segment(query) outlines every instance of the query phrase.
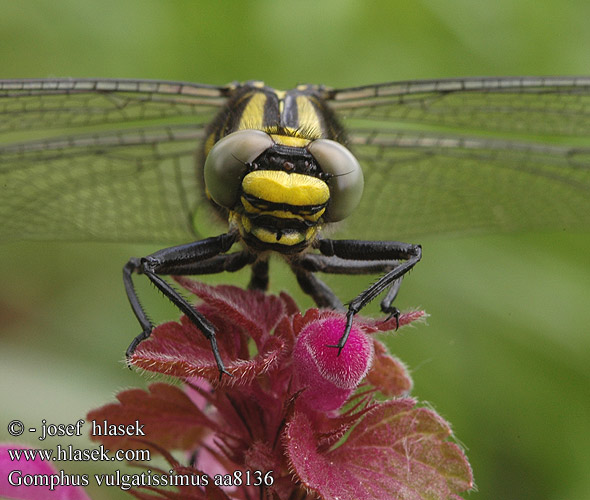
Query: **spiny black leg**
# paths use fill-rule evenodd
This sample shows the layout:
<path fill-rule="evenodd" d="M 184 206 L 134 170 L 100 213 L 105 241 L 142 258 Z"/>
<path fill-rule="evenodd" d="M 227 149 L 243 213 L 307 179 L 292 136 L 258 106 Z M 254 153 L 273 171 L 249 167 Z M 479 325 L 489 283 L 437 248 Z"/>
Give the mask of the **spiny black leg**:
<path fill-rule="evenodd" d="M 337 345 L 339 355 L 342 350 L 348 338 L 352 324 L 353 316 L 356 314 L 394 281 L 406 274 L 421 258 L 421 250 L 418 246 L 416 256 L 402 264 L 395 269 L 386 274 L 366 290 L 357 296 L 354 300 L 349 303 L 347 314 L 347 324 L 344 332 Z"/>
<path fill-rule="evenodd" d="M 329 287 L 313 274 L 310 272 L 297 266 L 295 260 L 291 266 L 293 271 L 302 290 L 313 298 L 318 307 L 326 307 L 341 311 L 344 308 L 342 303 Z"/>
<path fill-rule="evenodd" d="M 348 260 L 374 261 L 383 260 L 408 260 L 414 257 L 421 255 L 421 249 L 420 245 L 394 241 L 379 241 L 345 240 L 319 239 L 314 242 L 314 248 L 318 248 L 322 255 L 329 256 L 336 256 Z"/>
<path fill-rule="evenodd" d="M 136 258 L 131 258 L 123 268 L 123 280 L 127 296 L 133 311 L 143 331 L 133 339 L 126 351 L 126 357 L 128 360 L 139 344 L 150 336 L 154 326 L 149 319 L 139 300 L 133 284 L 132 275 L 135 272 L 139 272 L 141 268 L 140 259 Z"/>
<path fill-rule="evenodd" d="M 148 270 L 149 264 L 144 261 L 144 267 L 143 272 L 157 288 L 177 306 L 205 336 L 209 340 L 211 347 L 221 378 L 222 374 L 232 375 L 225 368 L 221 359 L 216 339 L 214 326 L 200 313 L 196 310 L 165 280 L 153 272 Z"/>
<path fill-rule="evenodd" d="M 396 331 L 399 327 L 400 310 L 396 307 L 392 305 L 393 302 L 397 296 L 402 282 L 402 278 L 401 278 L 393 282 L 388 291 L 384 299 L 382 300 L 380 305 L 381 311 L 388 315 L 384 321 L 385 322 L 392 318 L 396 318 Z"/>
<path fill-rule="evenodd" d="M 331 240 L 323 239 L 317 241 L 315 245 L 323 255 L 329 256 L 333 255 L 344 259 L 374 261 L 379 260 L 405 260 L 374 283 L 349 303 L 345 330 L 337 345 L 332 346 L 338 348 L 339 355 L 348 339 L 354 316 L 373 299 L 389 287 L 396 288 L 395 281 L 401 279 L 421 258 L 422 252 L 420 246 L 399 242 L 346 240 Z M 390 293 L 394 299 L 397 290 Z M 391 307 L 391 303 L 385 303 L 386 307 Z M 386 301 L 390 296 L 389 292 Z"/>
<path fill-rule="evenodd" d="M 295 265 L 311 272 L 321 272 L 335 274 L 340 274 L 353 275 L 383 273 L 391 271 L 400 265 L 401 261 L 395 259 L 370 261 L 364 260 L 347 260 L 334 255 L 330 256 L 312 253 L 307 253 L 292 262 L 292 268 Z M 393 282 L 386 296 L 381 303 L 381 311 L 387 315 L 385 322 L 394 317 L 399 320 L 400 310 L 391 305 L 398 293 L 401 283 L 401 279 Z M 399 321 L 396 327 L 399 327 Z"/>
<path fill-rule="evenodd" d="M 227 255 L 225 259 L 216 258 L 229 250 L 238 237 L 237 231 L 187 244 L 161 250 L 147 257 L 141 259 L 133 258 L 124 266 L 123 273 L 124 284 L 132 309 L 140 324 L 142 331 L 131 343 L 126 352 L 127 357 L 131 356 L 139 344 L 150 336 L 153 326 L 139 300 L 133 284 L 132 277 L 133 273 L 143 274 L 196 325 L 210 342 L 214 357 L 221 377 L 223 373 L 231 375 L 225 368 L 220 356 L 216 340 L 214 327 L 205 317 L 194 309 L 170 284 L 159 276 L 159 274 L 176 274 L 191 273 L 195 271 L 199 273 L 218 272 L 227 268 L 234 270 L 248 263 L 250 259 L 248 255 L 241 253 Z"/>
<path fill-rule="evenodd" d="M 381 259 L 375 261 L 356 259 L 344 259 L 334 255 L 329 256 L 313 253 L 306 253 L 291 262 L 310 272 L 321 272 L 331 274 L 358 275 L 365 274 L 373 274 L 389 272 L 400 264 L 399 260 L 391 259 L 387 260 Z"/>
<path fill-rule="evenodd" d="M 165 272 L 159 271 L 158 274 L 175 275 L 190 275 L 213 274 L 221 273 L 225 271 L 230 272 L 238 271 L 255 260 L 255 256 L 246 251 L 241 251 L 228 254 L 222 254 L 200 261 L 180 263 L 173 266 L 166 266 Z"/>

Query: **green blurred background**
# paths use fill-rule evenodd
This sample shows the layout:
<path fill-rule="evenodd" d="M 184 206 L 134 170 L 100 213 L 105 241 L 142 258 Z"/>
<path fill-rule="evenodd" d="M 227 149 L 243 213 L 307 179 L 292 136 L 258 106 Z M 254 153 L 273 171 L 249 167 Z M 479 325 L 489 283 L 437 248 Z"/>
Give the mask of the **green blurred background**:
<path fill-rule="evenodd" d="M 168 79 L 220 84 L 235 80 L 260 79 L 279 89 L 303 82 L 348 86 L 404 79 L 470 76 L 590 74 L 590 3 L 585 1 L 540 0 L 481 2 L 471 0 L 419 1 L 281 1 L 223 2 L 136 0 L 63 0 L 56 2 L 3 2 L 0 20 L 1 77 L 121 77 Z M 590 350 L 590 236 L 556 232 L 452 238 L 421 238 L 425 258 L 405 282 L 397 305 L 402 308 L 423 307 L 431 314 L 428 322 L 391 340 L 391 349 L 410 366 L 415 381 L 414 396 L 429 403 L 452 424 L 457 437 L 466 446 L 479 490 L 468 497 L 482 499 L 590 499 L 590 372 L 588 365 Z M 55 423 L 73 423 L 92 408 L 112 400 L 114 393 L 125 387 L 146 386 L 146 378 L 126 369 L 122 361 L 125 348 L 138 329 L 124 294 L 120 270 L 130 255 L 144 255 L 159 248 L 129 245 L 33 243 L 0 245 L 0 441 L 7 440 L 6 422 L 17 417 L 31 427 L 43 418 Z M 145 301 L 158 320 L 178 318 L 178 313 L 146 286 Z M 65 464 L 68 472 L 105 472 L 105 464 Z M 311 305 L 288 275 L 280 285 L 295 295 L 303 308 Z M 92 498 L 129 498 L 115 489 L 93 489 Z M 208 281 L 245 283 L 246 271 L 237 276 L 220 276 Z M 89 446 L 82 438 L 67 442 L 77 447 Z M 17 442 L 39 445 L 31 435 Z M 347 299 L 353 294 L 339 286 L 340 297 Z"/>

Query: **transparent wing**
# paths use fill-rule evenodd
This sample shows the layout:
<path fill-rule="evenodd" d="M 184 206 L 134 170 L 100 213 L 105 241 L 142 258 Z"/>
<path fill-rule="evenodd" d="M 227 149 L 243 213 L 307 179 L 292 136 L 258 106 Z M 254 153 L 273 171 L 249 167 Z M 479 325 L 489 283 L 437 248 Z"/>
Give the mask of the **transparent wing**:
<path fill-rule="evenodd" d="M 167 127 L 144 128 L 35 141 L 0 147 L 0 239 L 50 239 L 121 241 L 172 242 L 179 243 L 198 236 L 193 229 L 192 218 L 204 202 L 197 174 L 196 156 L 203 133 L 203 126 L 176 125 Z"/>
<path fill-rule="evenodd" d="M 382 129 L 357 129 L 350 131 L 351 147 L 364 168 L 365 190 L 361 204 L 342 229 L 348 237 L 371 239 L 405 239 L 424 234 L 473 232 L 494 230 L 511 231 L 522 229 L 590 229 L 590 148 L 556 144 L 501 140 L 492 138 L 453 136 Z"/>
<path fill-rule="evenodd" d="M 50 239 L 165 242 L 178 243 L 198 237 L 191 220 L 204 204 L 198 178 L 196 158 L 205 127 L 225 103 L 230 88 L 166 81 L 88 79 L 0 80 L 0 239 Z"/>
<path fill-rule="evenodd" d="M 163 119 L 172 120 L 187 117 L 191 123 L 206 123 L 225 102 L 229 87 L 218 87 L 180 82 L 141 80 L 79 79 L 42 79 L 38 80 L 0 80 L 0 133 L 28 130 L 56 130 L 62 128 L 87 128 L 99 125 L 157 120 L 161 124 Z"/>
<path fill-rule="evenodd" d="M 326 91 L 331 105 L 339 114 L 350 131 L 351 146 L 363 166 L 366 184 L 362 205 L 342 229 L 349 237 L 406 239 L 422 234 L 531 229 L 590 229 L 590 77 L 514 77 L 411 81 Z"/>
<path fill-rule="evenodd" d="M 512 78 L 404 82 L 326 92 L 326 96 L 350 128 L 351 145 L 364 167 L 366 182 L 364 203 L 343 228 L 350 238 L 384 239 L 393 237 L 403 239 L 420 234 L 497 229 L 589 227 L 588 149 L 590 121 L 589 78 Z M 196 235 L 191 221 L 204 205 L 196 172 L 195 155 L 205 127 L 225 101 L 232 88 L 170 82 L 115 80 L 26 80 L 0 82 L 0 142 L 29 141 L 0 146 L 0 238 L 89 239 L 128 241 L 170 241 L 174 243 L 209 234 L 205 230 Z M 498 132 L 509 132 L 512 139 L 522 136 L 537 142 L 511 142 L 496 138 Z M 71 128 L 91 134 L 54 139 L 55 135 Z M 462 134 L 444 136 L 440 127 Z M 208 211 L 196 220 L 210 219 Z M 468 138 L 467 133 L 488 134 Z M 392 126 L 407 127 L 399 133 Z M 555 136 L 571 136 L 556 142 Z"/>
<path fill-rule="evenodd" d="M 590 77 L 511 77 L 507 78 L 479 78 L 409 81 L 327 91 L 325 96 L 331 100 L 331 106 L 343 117 L 352 121 L 361 119 L 384 120 L 391 122 L 426 124 L 468 130 L 513 132 L 528 135 L 567 135 L 590 138 Z"/>

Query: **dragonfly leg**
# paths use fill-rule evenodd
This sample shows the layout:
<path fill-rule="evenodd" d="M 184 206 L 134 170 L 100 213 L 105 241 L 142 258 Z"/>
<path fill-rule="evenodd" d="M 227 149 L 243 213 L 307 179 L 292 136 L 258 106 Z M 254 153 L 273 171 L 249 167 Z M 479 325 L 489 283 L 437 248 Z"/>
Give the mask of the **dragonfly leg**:
<path fill-rule="evenodd" d="M 401 265 L 401 261 L 397 259 L 387 259 L 371 261 L 363 260 L 348 260 L 335 256 L 327 256 L 319 254 L 307 253 L 298 258 L 296 261 L 292 262 L 293 267 L 303 268 L 305 271 L 338 274 L 352 275 L 386 273 Z M 392 305 L 400 289 L 402 278 L 400 278 L 391 284 L 389 289 L 385 297 L 381 303 L 381 308 L 382 312 L 388 314 L 386 321 L 392 317 L 399 317 L 399 310 Z M 321 303 L 316 299 L 316 303 L 323 306 L 332 307 L 330 304 Z M 312 291 L 308 292 L 313 297 L 317 296 L 312 287 Z M 300 284 L 305 291 L 305 287 L 300 283 Z"/>
<path fill-rule="evenodd" d="M 314 299 L 318 307 L 325 307 L 337 310 L 343 310 L 344 306 L 340 300 L 328 286 L 311 272 L 299 266 L 294 262 L 292 262 L 292 269 L 296 276 L 298 282 L 303 291 Z"/>
<path fill-rule="evenodd" d="M 253 290 L 258 290 L 265 291 L 268 289 L 269 279 L 269 271 L 268 258 L 261 258 L 252 264 L 252 273 L 250 281 L 248 285 L 248 289 Z"/>
<path fill-rule="evenodd" d="M 223 373 L 231 375 L 225 368 L 220 356 L 213 325 L 170 285 L 160 275 L 179 274 L 199 274 L 220 272 L 224 270 L 236 270 L 251 262 L 251 257 L 245 252 L 239 252 L 231 254 L 225 254 L 237 239 L 237 233 L 227 233 L 219 236 L 202 240 L 184 245 L 164 249 L 142 258 L 131 258 L 123 268 L 123 279 L 128 298 L 133 311 L 141 326 L 142 332 L 134 338 L 126 352 L 127 357 L 131 356 L 139 344 L 150 336 L 154 326 L 148 317 L 138 298 L 132 279 L 133 274 L 143 274 L 182 312 L 194 323 L 210 342 L 213 354 L 221 377 Z"/>
<path fill-rule="evenodd" d="M 333 265 L 326 265 L 323 270 L 327 272 L 346 272 L 346 261 L 351 260 L 356 273 L 375 271 L 381 267 L 386 272 L 383 276 L 355 298 L 348 304 L 346 329 L 335 347 L 341 352 L 348 338 L 353 321 L 353 317 L 379 294 L 389 288 L 388 292 L 381 304 L 382 311 L 389 313 L 389 317 L 399 317 L 399 311 L 392 304 L 399 290 L 402 277 L 420 261 L 422 254 L 421 246 L 407 243 L 382 241 L 340 240 L 319 239 L 314 246 L 319 249 L 322 255 L 329 258 L 338 257 L 339 261 L 333 261 Z M 315 259 L 316 264 L 321 260 Z"/>

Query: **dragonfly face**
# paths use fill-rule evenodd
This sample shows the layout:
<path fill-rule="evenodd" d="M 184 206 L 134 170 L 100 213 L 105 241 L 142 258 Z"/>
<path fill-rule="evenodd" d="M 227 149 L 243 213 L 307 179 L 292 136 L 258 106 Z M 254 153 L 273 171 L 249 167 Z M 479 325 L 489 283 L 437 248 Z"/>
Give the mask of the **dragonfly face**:
<path fill-rule="evenodd" d="M 363 183 L 362 170 L 356 159 L 338 140 L 344 141 L 344 132 L 322 100 L 320 88 L 308 86 L 285 92 L 281 92 L 256 84 L 248 84 L 236 88 L 227 106 L 214 121 L 207 133 L 203 149 L 204 181 L 207 194 L 218 207 L 228 211 L 230 224 L 238 228 L 240 236 L 249 247 L 260 250 L 272 250 L 285 254 L 299 253 L 313 242 L 322 224 L 342 220 L 356 208 L 362 195 Z"/>
<path fill-rule="evenodd" d="M 171 274 L 204 274 L 252 267 L 251 288 L 267 288 L 269 249 L 285 257 L 302 287 L 321 306 L 342 308 L 340 300 L 316 277 L 315 272 L 346 274 L 380 273 L 384 276 L 348 304 L 348 327 L 337 347 L 343 349 L 354 314 L 383 291 L 382 309 L 389 314 L 397 313 L 392 305 L 402 276 L 420 260 L 420 246 L 390 241 L 391 237 L 414 237 L 420 234 L 470 231 L 590 227 L 590 78 L 495 78 L 402 82 L 336 90 L 304 85 L 289 91 L 276 91 L 256 82 L 221 87 L 175 82 L 112 80 L 0 80 L 1 132 L 6 138 L 0 146 L 1 238 L 188 242 L 127 263 L 124 270 L 126 291 L 143 331 L 129 347 L 129 354 L 153 329 L 137 298 L 131 276 L 144 274 L 197 325 L 211 341 L 219 370 L 224 371 L 210 324 L 179 296 L 161 276 Z M 206 206 L 227 222 L 228 231 L 218 236 L 202 231 Z M 323 239 L 322 227 L 345 219 L 341 231 L 349 240 Z M 512 142 L 499 136 L 510 132 Z M 241 241 L 241 250 L 231 248 Z"/>

